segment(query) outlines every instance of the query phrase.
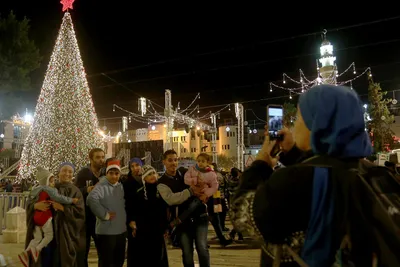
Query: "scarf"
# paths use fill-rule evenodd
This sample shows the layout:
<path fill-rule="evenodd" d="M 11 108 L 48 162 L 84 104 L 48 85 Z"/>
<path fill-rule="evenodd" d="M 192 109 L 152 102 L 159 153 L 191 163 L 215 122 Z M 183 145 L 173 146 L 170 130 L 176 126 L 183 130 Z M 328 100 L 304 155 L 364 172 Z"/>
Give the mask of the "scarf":
<path fill-rule="evenodd" d="M 311 132 L 311 145 L 314 155 L 327 155 L 341 159 L 352 158 L 363 158 L 372 154 L 372 149 L 370 139 L 365 131 L 364 114 L 362 106 L 363 105 L 356 92 L 346 87 L 330 85 L 320 85 L 312 88 L 300 96 L 299 103 L 300 111 L 306 126 Z M 334 242 L 333 230 L 334 204 L 333 194 L 329 179 L 329 172 L 327 168 L 315 167 L 314 171 L 313 188 L 311 210 L 310 218 L 305 243 L 302 252 L 302 257 L 310 267 L 328 267 L 333 263 L 335 254 L 338 248 L 332 247 Z"/>

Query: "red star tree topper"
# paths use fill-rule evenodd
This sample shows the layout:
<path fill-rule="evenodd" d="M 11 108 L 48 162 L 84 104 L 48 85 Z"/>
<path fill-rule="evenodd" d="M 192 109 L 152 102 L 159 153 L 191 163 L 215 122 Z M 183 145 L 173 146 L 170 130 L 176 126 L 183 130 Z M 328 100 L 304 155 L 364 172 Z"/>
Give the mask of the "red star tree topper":
<path fill-rule="evenodd" d="M 59 2 L 63 5 L 62 9 L 63 13 L 64 11 L 68 11 L 68 9 L 73 9 L 73 2 L 76 0 L 62 0 Z"/>

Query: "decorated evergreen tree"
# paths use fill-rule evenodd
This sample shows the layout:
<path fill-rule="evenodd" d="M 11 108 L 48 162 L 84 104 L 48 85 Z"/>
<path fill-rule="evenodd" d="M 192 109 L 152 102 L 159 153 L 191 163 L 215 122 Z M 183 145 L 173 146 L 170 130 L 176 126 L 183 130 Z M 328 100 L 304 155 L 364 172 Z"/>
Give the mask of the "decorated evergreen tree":
<path fill-rule="evenodd" d="M 384 96 L 388 93 L 382 90 L 379 83 L 374 83 L 371 73 L 368 76 L 369 85 L 368 92 L 369 105 L 368 108 L 368 112 L 371 119 L 367 124 L 367 126 L 371 133 L 371 138 L 373 143 L 374 149 L 376 153 L 384 151 L 386 146 L 393 147 L 394 140 L 393 139 L 393 133 L 390 127 L 394 120 L 394 116 L 390 114 L 389 110 L 387 105 L 393 100 L 391 99 L 385 99 Z"/>
<path fill-rule="evenodd" d="M 293 103 L 287 102 L 285 102 L 283 106 L 283 122 L 284 126 L 290 129 L 291 128 L 292 128 L 296 119 L 297 108 L 296 107 Z"/>
<path fill-rule="evenodd" d="M 71 17 L 68 8 L 72 9 L 72 0 L 62 0 L 63 10 L 65 12 L 62 23 L 50 61 L 37 104 L 33 123 L 25 143 L 20 162 L 17 179 L 19 182 L 23 179 L 32 180 L 36 167 L 41 166 L 55 173 L 60 163 L 67 161 L 72 162 L 78 169 L 88 163 L 88 153 L 91 148 L 103 146 L 98 126 L 98 121 L 89 89 L 74 30 Z"/>

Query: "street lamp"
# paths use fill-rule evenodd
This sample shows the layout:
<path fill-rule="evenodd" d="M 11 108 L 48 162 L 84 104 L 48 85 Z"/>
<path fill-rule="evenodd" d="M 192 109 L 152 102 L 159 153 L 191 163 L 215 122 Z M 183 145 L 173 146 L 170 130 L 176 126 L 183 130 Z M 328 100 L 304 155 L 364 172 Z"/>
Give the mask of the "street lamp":
<path fill-rule="evenodd" d="M 24 117 L 24 121 L 27 123 L 32 123 L 33 121 L 33 116 L 31 114 L 27 113 L 26 114 Z"/>

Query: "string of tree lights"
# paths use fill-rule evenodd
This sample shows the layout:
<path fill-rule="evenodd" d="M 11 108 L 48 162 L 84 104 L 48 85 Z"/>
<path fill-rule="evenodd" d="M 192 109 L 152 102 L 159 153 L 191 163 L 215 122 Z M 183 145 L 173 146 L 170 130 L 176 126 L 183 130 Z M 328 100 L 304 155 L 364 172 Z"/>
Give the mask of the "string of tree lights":
<path fill-rule="evenodd" d="M 327 31 L 325 29 L 322 33 L 324 38 L 320 47 L 320 58 L 316 60 L 317 69 L 317 78 L 310 80 L 306 77 L 301 69 L 299 71 L 299 80 L 294 79 L 285 73 L 281 76 L 283 77 L 282 82 L 285 85 L 288 81 L 292 83 L 296 84 L 296 87 L 287 87 L 278 85 L 274 82 L 270 82 L 270 92 L 272 92 L 273 88 L 277 88 L 285 90 L 289 92 L 289 99 L 292 99 L 292 94 L 300 94 L 312 87 L 321 84 L 348 85 L 352 90 L 353 88 L 352 83 L 357 79 L 367 74 L 372 77 L 371 69 L 372 68 L 368 67 L 361 72 L 358 76 L 354 62 L 349 65 L 343 72 L 339 73 L 336 63 L 336 57 L 334 56 L 334 52 L 333 45 L 327 40 L 326 35 Z M 352 74 L 356 76 L 343 81 L 337 80 L 341 77 L 344 76 L 350 72 L 352 70 Z"/>
<path fill-rule="evenodd" d="M 18 183 L 24 180 L 31 182 L 35 180 L 35 173 L 38 166 L 43 167 L 56 174 L 60 163 L 68 161 L 72 163 L 79 169 L 87 164 L 88 151 L 94 147 L 104 147 L 99 130 L 98 121 L 89 88 L 75 33 L 71 16 L 67 9 L 72 9 L 73 0 L 62 0 L 64 14 L 54 49 L 50 59 L 36 107 L 33 123 L 25 141 L 19 165 L 16 181 Z"/>

